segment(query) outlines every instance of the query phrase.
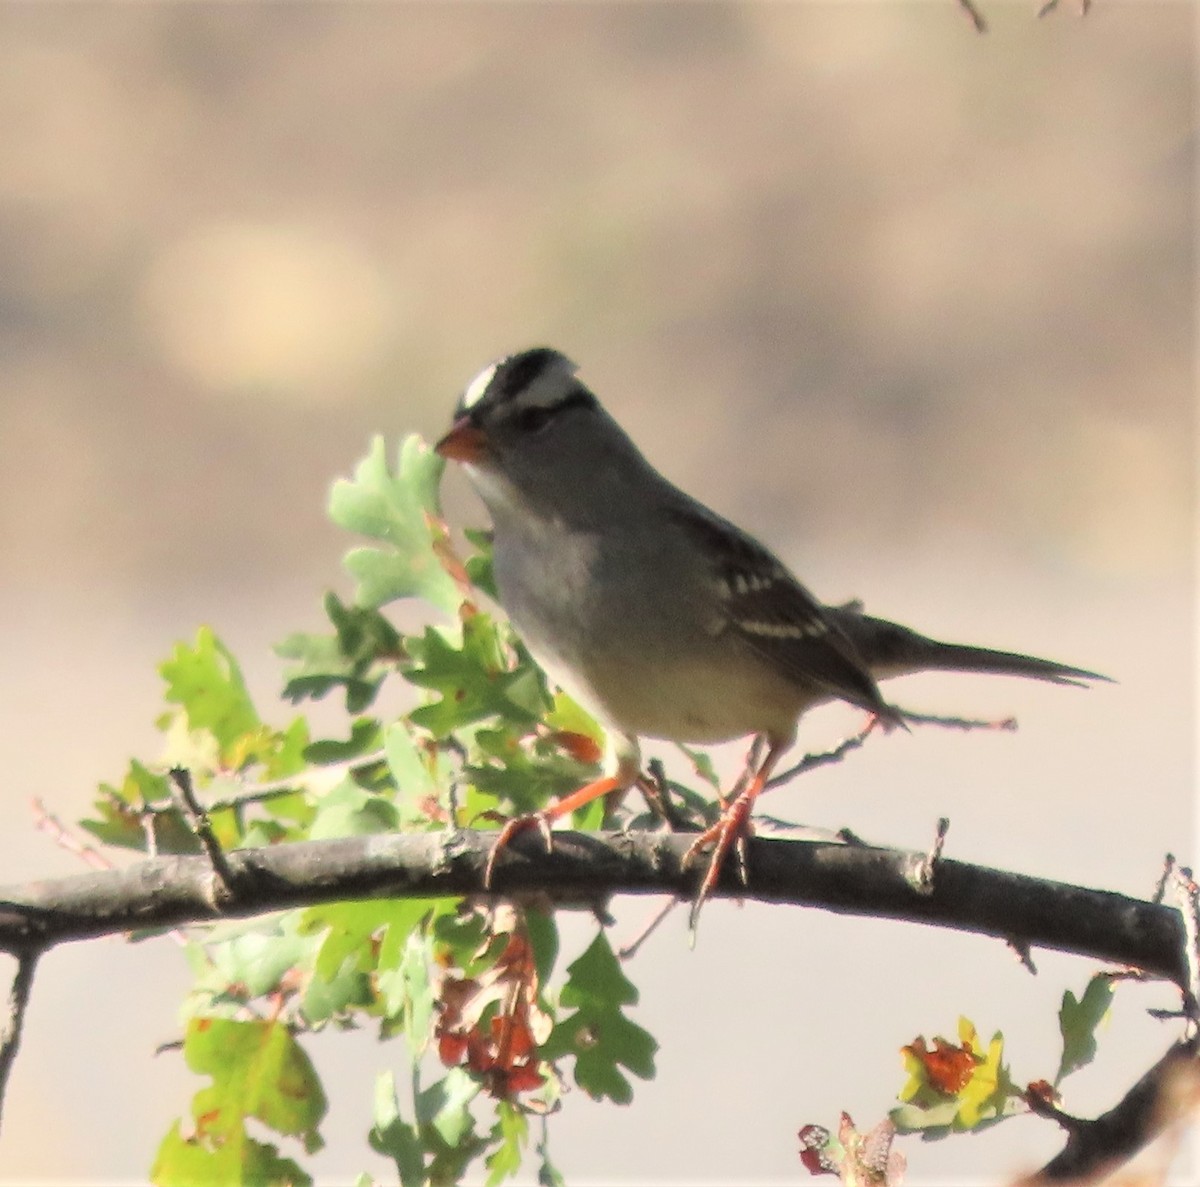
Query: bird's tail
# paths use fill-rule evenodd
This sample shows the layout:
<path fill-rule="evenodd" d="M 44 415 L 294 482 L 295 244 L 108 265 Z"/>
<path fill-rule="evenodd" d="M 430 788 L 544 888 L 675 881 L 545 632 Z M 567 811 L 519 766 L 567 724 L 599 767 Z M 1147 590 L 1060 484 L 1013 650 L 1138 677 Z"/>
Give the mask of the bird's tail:
<path fill-rule="evenodd" d="M 1110 681 L 1109 677 L 1092 671 L 1025 654 L 939 641 L 897 624 L 863 614 L 856 604 L 835 608 L 832 612 L 877 679 L 926 671 L 951 671 L 1013 675 L 1067 685 L 1085 686 L 1094 681 Z"/>

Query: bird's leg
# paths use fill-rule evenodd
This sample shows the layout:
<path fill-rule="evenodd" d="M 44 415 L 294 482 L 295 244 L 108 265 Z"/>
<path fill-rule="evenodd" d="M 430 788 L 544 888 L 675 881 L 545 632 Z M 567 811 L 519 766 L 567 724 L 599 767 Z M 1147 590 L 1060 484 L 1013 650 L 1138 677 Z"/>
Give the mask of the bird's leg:
<path fill-rule="evenodd" d="M 543 838 L 547 853 L 552 852 L 551 828 L 555 822 L 596 799 L 608 794 L 627 790 L 639 776 L 640 759 L 635 753 L 630 756 L 619 756 L 616 773 L 593 781 L 571 793 L 553 801 L 540 811 L 511 818 L 505 823 L 491 849 L 485 866 L 483 882 L 485 889 L 490 889 L 495 866 L 498 857 L 516 835 L 536 827 Z"/>
<path fill-rule="evenodd" d="M 753 739 L 742 770 L 727 797 L 718 791 L 718 801 L 722 812 L 728 810 L 730 804 L 738 798 L 746 789 L 759 767 L 763 747 L 766 743 L 766 738 L 764 734 L 757 734 Z"/>
<path fill-rule="evenodd" d="M 696 839 L 685 853 L 682 862 L 683 868 L 688 868 L 707 845 L 712 844 L 713 850 L 709 864 L 692 908 L 691 921 L 694 927 L 700 908 L 715 886 L 723 864 L 730 850 L 735 844 L 743 845 L 747 836 L 751 834 L 750 817 L 757 797 L 764 790 L 779 759 L 791 744 L 792 738 L 771 742 L 765 757 L 755 770 L 753 764 L 761 751 L 758 738 L 752 750 L 745 775 L 752 775 L 741 791 L 724 810 L 719 820 Z M 736 787 L 746 781 L 744 775 Z M 745 876 L 745 868 L 743 863 L 743 880 Z"/>

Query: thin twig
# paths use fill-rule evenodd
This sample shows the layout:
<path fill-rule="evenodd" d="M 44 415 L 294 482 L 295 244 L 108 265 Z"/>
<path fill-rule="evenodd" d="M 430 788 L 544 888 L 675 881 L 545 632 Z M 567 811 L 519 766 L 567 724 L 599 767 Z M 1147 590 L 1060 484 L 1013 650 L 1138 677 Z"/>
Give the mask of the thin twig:
<path fill-rule="evenodd" d="M 624 961 L 632 959 L 644 943 L 662 923 L 667 917 L 683 900 L 678 896 L 672 896 L 649 920 L 635 936 L 632 940 L 620 947 L 616 954 L 619 960 Z"/>
<path fill-rule="evenodd" d="M 1036 15 L 1038 19 L 1043 18 L 1058 8 L 1059 0 L 1046 0 L 1038 10 Z M 1091 0 L 1079 0 L 1078 5 L 1078 13 L 1081 18 L 1086 17 L 1091 7 Z"/>
<path fill-rule="evenodd" d="M 917 859 L 913 866 L 909 880 L 914 889 L 919 893 L 927 895 L 932 893 L 934 886 L 934 878 L 937 865 L 941 857 L 950 822 L 948 817 L 941 817 L 937 822 L 934 839 L 928 851 Z"/>
<path fill-rule="evenodd" d="M 1163 867 L 1151 901 L 1158 903 L 1162 902 L 1175 865 L 1176 860 L 1173 853 L 1167 852 L 1164 856 Z"/>
<path fill-rule="evenodd" d="M 2 1114 L 9 1077 L 19 1049 L 24 1020 L 32 989 L 33 980 L 41 948 L 31 948 L 17 954 L 17 966 L 10 988 L 5 1017 L 0 1033 L 0 1118 Z"/>
<path fill-rule="evenodd" d="M 1200 1020 L 1200 891 L 1188 868 L 1176 866 L 1171 881 L 1171 888 L 1177 901 L 1183 924 L 1184 934 L 1183 954 L 1186 973 L 1186 983 L 1184 989 L 1184 1007 L 1189 1019 L 1188 1035 L 1194 1035 Z"/>
<path fill-rule="evenodd" d="M 214 833 L 208 816 L 196 797 L 189 772 L 183 768 L 173 768 L 169 773 L 172 785 L 179 792 L 179 811 L 190 824 L 206 854 L 214 876 L 227 898 L 235 897 L 235 876 L 224 851 Z"/>
<path fill-rule="evenodd" d="M 918 713 L 909 710 L 901 709 L 900 711 L 906 723 L 938 726 L 965 731 L 978 730 L 1015 731 L 1018 727 L 1017 719 L 1011 716 L 999 719 L 979 719 Z"/>
<path fill-rule="evenodd" d="M 241 791 L 214 799 L 202 806 L 207 813 L 237 809 L 250 805 L 266 802 L 334 782 L 347 774 L 386 762 L 386 750 L 381 749 L 338 763 L 315 767 L 295 775 L 269 781 L 243 784 Z M 177 802 L 173 796 L 170 800 L 146 802 L 143 811 L 149 815 L 161 815 L 178 809 Z"/>
<path fill-rule="evenodd" d="M 958 0 L 959 7 L 968 17 L 972 23 L 977 33 L 983 34 L 987 32 L 988 27 L 985 19 L 973 0 Z"/>
<path fill-rule="evenodd" d="M 35 797 L 30 801 L 34 819 L 34 827 L 50 836 L 58 846 L 80 858 L 93 869 L 108 870 L 115 868 L 111 861 L 88 843 L 79 838 L 54 814 L 48 810 L 41 799 Z"/>
<path fill-rule="evenodd" d="M 864 727 L 856 733 L 845 738 L 829 750 L 806 753 L 796 764 L 768 780 L 764 786 L 764 791 L 777 787 L 810 770 L 842 761 L 851 752 L 861 747 L 867 738 L 879 725 L 878 717 L 871 716 Z"/>
<path fill-rule="evenodd" d="M 665 769 L 661 759 L 651 758 L 647 764 L 647 772 L 638 778 L 636 784 L 650 813 L 671 828 L 678 831 L 682 823 L 669 796 Z"/>

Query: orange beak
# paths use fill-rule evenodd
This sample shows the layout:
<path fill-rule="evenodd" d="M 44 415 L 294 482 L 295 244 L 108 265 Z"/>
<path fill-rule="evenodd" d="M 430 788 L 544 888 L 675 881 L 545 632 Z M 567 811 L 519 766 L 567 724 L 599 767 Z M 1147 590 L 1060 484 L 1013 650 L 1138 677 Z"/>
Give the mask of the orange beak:
<path fill-rule="evenodd" d="M 434 447 L 436 452 L 444 458 L 467 463 L 476 463 L 485 459 L 488 453 L 486 435 L 465 416 L 456 421 L 449 432 L 442 437 Z"/>

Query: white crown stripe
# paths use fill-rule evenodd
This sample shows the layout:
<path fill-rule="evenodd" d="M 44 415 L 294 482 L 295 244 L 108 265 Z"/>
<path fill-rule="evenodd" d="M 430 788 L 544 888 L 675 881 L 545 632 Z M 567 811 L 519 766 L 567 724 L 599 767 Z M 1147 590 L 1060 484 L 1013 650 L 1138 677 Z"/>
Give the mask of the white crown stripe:
<path fill-rule="evenodd" d="M 483 397 L 487 391 L 496 373 L 499 363 L 492 363 L 475 377 L 465 390 L 461 403 L 462 409 L 469 409 L 475 406 Z"/>

